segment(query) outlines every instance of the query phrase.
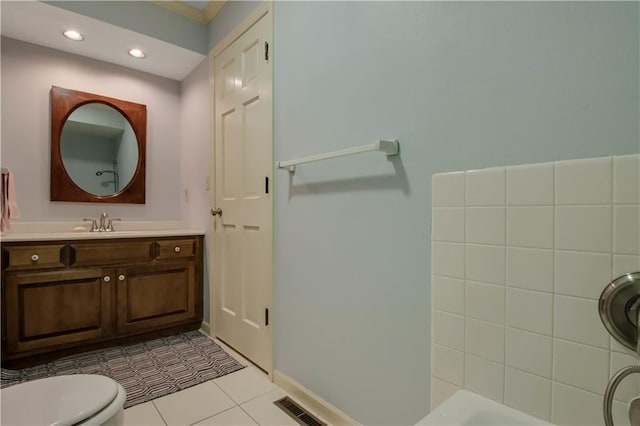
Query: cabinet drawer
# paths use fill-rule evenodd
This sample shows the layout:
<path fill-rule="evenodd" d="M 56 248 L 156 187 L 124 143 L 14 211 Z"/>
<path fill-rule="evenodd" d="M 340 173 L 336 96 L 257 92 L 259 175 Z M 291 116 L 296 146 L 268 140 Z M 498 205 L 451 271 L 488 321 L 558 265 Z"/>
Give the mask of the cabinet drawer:
<path fill-rule="evenodd" d="M 106 242 L 102 241 L 93 243 L 75 243 L 70 245 L 71 249 L 71 266 L 130 264 L 129 263 L 147 262 L 152 260 L 152 242 L 146 241 Z"/>
<path fill-rule="evenodd" d="M 156 259 L 160 260 L 191 257 L 195 256 L 195 239 L 176 239 L 174 240 L 159 240 L 155 242 L 156 246 Z"/>
<path fill-rule="evenodd" d="M 38 269 L 64 267 L 65 266 L 63 252 L 64 244 L 57 244 L 55 245 L 38 245 L 16 246 L 3 246 L 6 257 L 6 270 Z"/>

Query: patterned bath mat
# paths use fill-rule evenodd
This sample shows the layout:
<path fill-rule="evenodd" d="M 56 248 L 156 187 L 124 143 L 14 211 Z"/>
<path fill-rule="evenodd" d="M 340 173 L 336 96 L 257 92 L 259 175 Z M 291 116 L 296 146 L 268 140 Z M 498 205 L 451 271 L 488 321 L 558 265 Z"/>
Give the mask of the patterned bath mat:
<path fill-rule="evenodd" d="M 245 368 L 211 339 L 196 331 L 186 333 L 127 346 L 106 349 L 88 354 L 73 356 L 41 365 L 18 370 L 2 369 L 0 388 L 40 378 L 71 374 L 98 374 L 110 377 L 120 383 L 127 392 L 125 408 L 149 401 Z"/>

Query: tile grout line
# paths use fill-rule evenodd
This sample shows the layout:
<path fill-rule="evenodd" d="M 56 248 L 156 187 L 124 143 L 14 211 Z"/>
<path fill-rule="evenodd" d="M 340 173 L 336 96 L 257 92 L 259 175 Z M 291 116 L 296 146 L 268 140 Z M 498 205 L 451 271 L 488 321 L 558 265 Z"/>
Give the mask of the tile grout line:
<path fill-rule="evenodd" d="M 225 409 L 217 413 L 198 420 L 194 422 L 189 424 L 189 426 L 197 425 L 199 423 L 205 420 L 210 419 L 235 408 L 238 407 L 237 404 L 236 406 Z"/>
<path fill-rule="evenodd" d="M 557 231 L 557 216 L 556 193 L 556 170 L 557 162 L 554 162 L 552 169 L 552 194 L 553 216 L 553 226 L 552 231 L 553 235 L 552 246 L 552 268 L 553 272 L 552 277 L 552 288 L 551 313 L 551 372 L 549 400 L 549 422 L 554 418 L 554 398 L 555 388 L 554 384 L 556 375 L 554 358 L 555 350 L 555 333 L 556 319 L 555 315 L 556 299 L 556 259 L 557 249 L 556 245 Z"/>
<path fill-rule="evenodd" d="M 162 420 L 164 422 L 165 426 L 169 424 L 167 422 L 164 418 L 164 417 L 157 406 L 156 405 L 154 401 L 156 400 L 151 400 L 152 405 Z"/>
<path fill-rule="evenodd" d="M 277 388 L 265 392 L 260 394 L 240 403 L 236 401 L 219 385 L 214 381 L 217 379 L 212 379 L 218 388 L 233 401 L 236 405 L 238 407 L 247 414 L 250 418 L 256 422 L 256 424 L 261 424 L 257 420 L 250 415 L 241 405 L 255 400 L 268 394 L 277 391 L 275 390 L 280 390 L 285 393 L 286 396 L 289 396 L 283 389 L 276 385 L 271 382 Z M 227 411 L 233 407 L 223 411 Z M 240 371 L 242 370 L 237 370 Z"/>
<path fill-rule="evenodd" d="M 464 230 L 463 235 L 463 261 L 462 265 L 463 287 L 463 310 L 464 314 L 463 329 L 463 337 L 464 335 L 463 346 L 462 381 L 462 389 L 467 389 L 466 376 L 467 346 L 467 270 L 466 266 L 467 256 L 467 236 L 468 230 L 466 224 L 468 207 L 467 203 L 468 173 L 466 170 L 463 175 L 463 200 L 464 210 L 463 219 L 464 221 L 463 226 Z"/>
<path fill-rule="evenodd" d="M 508 168 L 505 166 L 504 171 L 504 223 L 503 222 L 505 239 L 504 242 L 504 254 L 503 259 L 504 263 L 504 267 L 503 271 L 504 275 L 504 286 L 503 290 L 504 294 L 503 311 L 503 361 L 502 366 L 503 376 L 502 403 L 506 405 L 507 373 L 506 367 L 507 363 L 507 296 L 507 244 L 509 239 L 507 234 L 508 230 L 508 218 L 507 209 L 508 201 L 507 199 L 508 195 L 507 191 L 508 181 Z"/>
<path fill-rule="evenodd" d="M 611 176 L 610 191 L 611 189 L 610 198 L 611 225 L 610 227 L 611 235 L 609 267 L 610 269 L 610 278 L 612 281 L 614 277 L 613 264 L 614 255 L 616 244 L 616 239 L 615 230 L 616 226 L 615 207 L 614 208 L 615 200 L 615 165 L 614 156 L 610 157 Z M 612 353 L 612 345 L 610 333 L 607 333 L 608 337 L 607 367 L 607 384 L 612 376 L 612 364 L 613 360 Z M 611 409 L 613 409 L 613 400 Z"/>

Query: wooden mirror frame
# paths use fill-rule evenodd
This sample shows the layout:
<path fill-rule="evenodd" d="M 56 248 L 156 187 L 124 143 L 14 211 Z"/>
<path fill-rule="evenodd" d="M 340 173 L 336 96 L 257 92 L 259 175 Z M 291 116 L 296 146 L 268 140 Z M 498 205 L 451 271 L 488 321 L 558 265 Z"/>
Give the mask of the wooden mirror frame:
<path fill-rule="evenodd" d="M 146 105 L 121 100 L 104 96 L 52 86 L 51 91 L 51 162 L 50 201 L 61 201 L 111 203 L 126 203 L 145 204 L 146 147 L 146 124 L 147 118 Z M 63 163 L 60 146 L 62 129 L 69 115 L 78 108 L 89 103 L 101 103 L 113 108 L 122 114 L 128 121 L 136 135 L 138 150 L 138 160 L 136 170 L 130 182 L 120 191 L 109 195 L 97 195 L 89 193 L 78 186 L 69 176 Z"/>

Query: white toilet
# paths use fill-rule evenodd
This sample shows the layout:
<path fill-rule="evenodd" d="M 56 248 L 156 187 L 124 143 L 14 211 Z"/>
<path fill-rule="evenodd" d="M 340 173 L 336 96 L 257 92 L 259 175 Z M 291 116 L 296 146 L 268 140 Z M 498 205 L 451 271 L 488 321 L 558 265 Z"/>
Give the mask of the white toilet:
<path fill-rule="evenodd" d="M 59 426 L 76 425 L 106 425 L 111 426 L 122 425 L 124 420 L 124 411 L 123 407 L 126 397 L 126 392 L 122 386 L 109 377 L 98 375 L 77 374 L 46 378 L 27 382 L 5 388 L 0 391 L 1 407 L 0 423 L 4 426 L 23 425 Z"/>

